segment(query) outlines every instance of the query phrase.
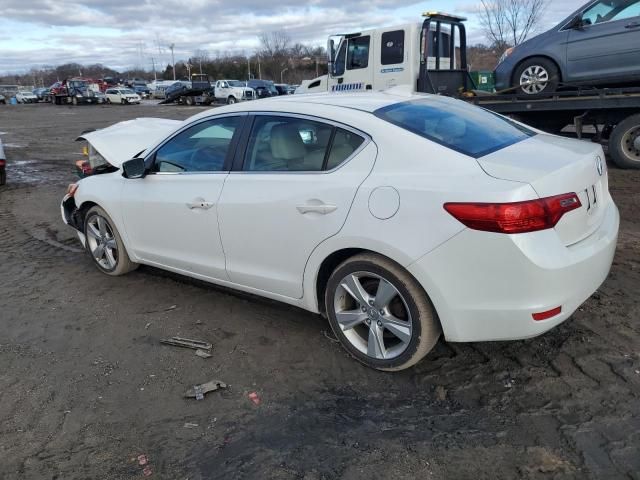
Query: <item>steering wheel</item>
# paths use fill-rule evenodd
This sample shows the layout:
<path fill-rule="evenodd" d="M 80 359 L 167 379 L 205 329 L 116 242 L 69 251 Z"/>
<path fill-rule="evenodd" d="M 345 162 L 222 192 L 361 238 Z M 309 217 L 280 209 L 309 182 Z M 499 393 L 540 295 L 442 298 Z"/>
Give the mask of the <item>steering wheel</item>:
<path fill-rule="evenodd" d="M 219 147 L 211 145 L 195 149 L 190 158 L 189 163 L 194 166 L 193 170 L 206 171 L 217 171 L 221 169 L 224 162 L 224 157 L 221 162 L 217 162 L 220 155 Z M 215 162 L 216 163 L 215 168 L 199 168 L 202 164 L 209 165 Z"/>

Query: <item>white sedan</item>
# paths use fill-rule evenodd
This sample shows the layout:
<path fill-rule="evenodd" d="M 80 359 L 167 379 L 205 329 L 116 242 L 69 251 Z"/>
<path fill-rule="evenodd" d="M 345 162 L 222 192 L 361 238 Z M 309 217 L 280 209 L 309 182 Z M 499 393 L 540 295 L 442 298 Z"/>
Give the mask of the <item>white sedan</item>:
<path fill-rule="evenodd" d="M 37 103 L 38 101 L 38 97 L 30 91 L 18 91 L 15 95 L 15 96 L 17 103 L 24 103 L 22 104 L 31 103 Z"/>
<path fill-rule="evenodd" d="M 567 319 L 598 288 L 608 275 L 616 246 L 620 215 L 609 193 L 604 153 L 599 145 L 546 135 L 466 103 L 438 96 L 413 96 L 385 93 L 289 96 L 209 110 L 182 122 L 156 119 L 137 119 L 84 135 L 106 167 L 71 186 L 62 204 L 63 221 L 75 228 L 99 270 L 109 275 L 123 275 L 142 263 L 284 302 L 325 315 L 343 346 L 359 361 L 379 370 L 401 370 L 418 363 L 432 348 L 442 333 L 449 342 L 467 342 L 522 339 L 542 334 Z"/>
<path fill-rule="evenodd" d="M 125 88 L 113 88 L 105 90 L 105 94 L 108 103 L 130 104 L 134 103 L 139 104 L 141 101 L 141 97 L 132 90 Z"/>

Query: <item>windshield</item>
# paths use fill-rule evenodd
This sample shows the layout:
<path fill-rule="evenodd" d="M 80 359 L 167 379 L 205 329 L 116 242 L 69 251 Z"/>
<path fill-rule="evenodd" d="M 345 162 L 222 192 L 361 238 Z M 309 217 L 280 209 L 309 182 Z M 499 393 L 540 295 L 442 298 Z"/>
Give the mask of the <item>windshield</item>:
<path fill-rule="evenodd" d="M 135 92 L 129 89 L 125 89 L 120 91 L 122 92 L 120 93 L 129 94 L 135 94 Z"/>
<path fill-rule="evenodd" d="M 402 128 L 456 151 L 475 158 L 481 157 L 524 140 L 535 135 L 535 132 L 496 114 L 460 101 L 437 96 L 431 96 L 427 98 L 394 104 L 377 110 L 373 113 L 378 117 Z"/>
<path fill-rule="evenodd" d="M 227 81 L 228 85 L 234 87 L 243 87 L 244 85 L 243 83 L 237 80 L 231 80 Z"/>

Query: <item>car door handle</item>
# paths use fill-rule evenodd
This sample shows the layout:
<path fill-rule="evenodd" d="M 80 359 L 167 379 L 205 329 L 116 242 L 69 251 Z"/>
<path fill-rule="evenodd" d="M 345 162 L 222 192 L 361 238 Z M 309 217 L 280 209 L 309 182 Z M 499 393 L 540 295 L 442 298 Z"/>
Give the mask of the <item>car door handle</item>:
<path fill-rule="evenodd" d="M 298 211 L 302 214 L 313 213 L 318 213 L 324 215 L 329 214 L 337 210 L 337 205 L 322 204 L 316 205 L 310 204 L 308 205 L 301 205 L 296 207 Z"/>
<path fill-rule="evenodd" d="M 215 205 L 213 202 L 201 201 L 194 201 L 194 202 L 186 204 L 188 208 L 192 210 L 196 209 L 200 209 L 207 210 L 211 208 Z"/>
<path fill-rule="evenodd" d="M 640 28 L 640 22 L 633 22 L 625 26 L 626 29 Z"/>

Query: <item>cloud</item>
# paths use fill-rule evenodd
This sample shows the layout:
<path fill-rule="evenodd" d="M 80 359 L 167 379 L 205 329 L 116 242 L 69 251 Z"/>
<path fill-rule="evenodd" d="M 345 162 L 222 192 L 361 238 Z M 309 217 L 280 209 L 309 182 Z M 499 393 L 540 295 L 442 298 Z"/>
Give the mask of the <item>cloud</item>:
<path fill-rule="evenodd" d="M 169 44 L 175 44 L 175 60 L 188 58 L 197 50 L 206 50 L 211 54 L 226 52 L 241 54 L 252 52 L 258 47 L 258 35 L 263 32 L 286 30 L 294 41 L 323 46 L 329 33 L 357 31 L 364 28 L 384 26 L 420 20 L 420 11 L 436 8 L 470 15 L 469 28 L 471 43 L 483 41 L 483 35 L 474 23 L 473 8 L 479 2 L 472 0 L 409 0 L 400 7 L 397 0 L 308 0 L 302 3 L 298 0 L 279 0 L 275 2 L 255 0 L 2 0 L 2 14 L 0 18 L 0 73 L 25 71 L 34 66 L 53 65 L 70 62 L 87 63 L 102 63 L 116 69 L 127 69 L 137 66 L 150 69 L 152 55 L 157 65 L 164 67 L 170 60 Z M 572 12 L 582 2 L 578 0 L 552 0 L 545 17 L 550 25 Z"/>

